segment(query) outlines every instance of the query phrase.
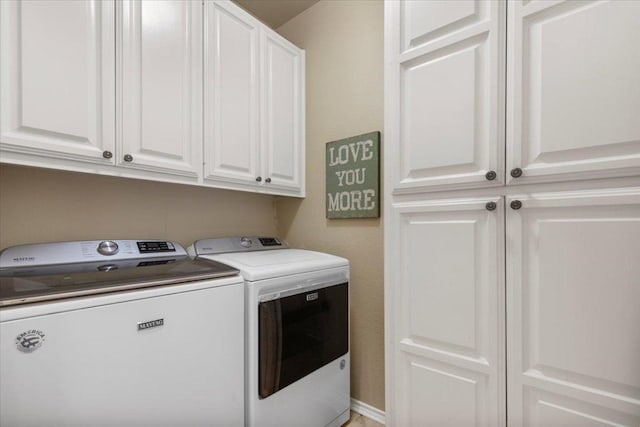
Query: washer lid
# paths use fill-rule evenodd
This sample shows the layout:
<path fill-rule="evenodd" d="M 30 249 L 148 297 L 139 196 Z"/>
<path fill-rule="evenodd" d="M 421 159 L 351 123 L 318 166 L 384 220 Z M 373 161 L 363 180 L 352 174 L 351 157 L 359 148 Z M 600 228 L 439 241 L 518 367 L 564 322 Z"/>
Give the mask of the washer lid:
<path fill-rule="evenodd" d="M 339 267 L 347 267 L 349 263 L 347 259 L 325 253 L 296 249 L 281 249 L 283 250 L 269 251 L 241 252 L 215 255 L 205 255 L 198 257 L 217 261 L 239 269 L 246 281 L 255 281 L 284 276 Z"/>

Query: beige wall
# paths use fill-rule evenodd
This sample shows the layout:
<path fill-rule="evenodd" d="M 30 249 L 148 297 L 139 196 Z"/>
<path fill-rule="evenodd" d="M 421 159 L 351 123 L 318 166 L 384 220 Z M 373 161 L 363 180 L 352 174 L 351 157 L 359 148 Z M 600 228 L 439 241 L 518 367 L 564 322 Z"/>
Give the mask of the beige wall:
<path fill-rule="evenodd" d="M 347 1 L 323 0 L 276 30 L 298 46 L 306 49 L 306 136 L 307 140 L 306 159 L 307 197 L 303 200 L 278 198 L 276 204 L 279 234 L 293 246 L 328 252 L 348 258 L 351 262 L 351 305 L 352 397 L 384 410 L 383 230 L 381 219 L 343 220 L 325 220 L 325 143 L 383 128 L 383 1 Z"/>
<path fill-rule="evenodd" d="M 248 193 L 129 179 L 5 165 L 0 165 L 0 248 L 23 243 L 68 240 L 89 240 L 107 238 L 156 238 L 174 240 L 186 245 L 199 238 L 249 234 L 276 235 L 273 197 Z"/>

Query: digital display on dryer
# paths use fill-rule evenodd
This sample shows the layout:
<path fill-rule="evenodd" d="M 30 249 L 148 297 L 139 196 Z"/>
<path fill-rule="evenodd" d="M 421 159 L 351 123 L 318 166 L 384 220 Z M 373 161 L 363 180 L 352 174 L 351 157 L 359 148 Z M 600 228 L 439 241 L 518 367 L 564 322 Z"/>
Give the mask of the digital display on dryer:
<path fill-rule="evenodd" d="M 280 246 L 282 245 L 277 239 L 273 238 L 259 238 L 259 240 L 262 246 Z"/>

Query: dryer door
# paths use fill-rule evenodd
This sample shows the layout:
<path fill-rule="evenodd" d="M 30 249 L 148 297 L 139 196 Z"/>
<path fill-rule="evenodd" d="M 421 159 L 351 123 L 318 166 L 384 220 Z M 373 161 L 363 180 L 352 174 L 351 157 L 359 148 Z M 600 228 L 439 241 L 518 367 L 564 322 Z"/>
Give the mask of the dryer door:
<path fill-rule="evenodd" d="M 348 332 L 348 282 L 259 303 L 259 397 L 265 398 L 300 379 L 348 352 L 349 341 Z"/>

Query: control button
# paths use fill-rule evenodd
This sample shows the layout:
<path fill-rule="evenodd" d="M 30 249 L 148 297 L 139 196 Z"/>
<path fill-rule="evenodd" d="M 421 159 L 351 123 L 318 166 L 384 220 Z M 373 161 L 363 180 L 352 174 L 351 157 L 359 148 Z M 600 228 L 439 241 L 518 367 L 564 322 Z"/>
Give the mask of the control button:
<path fill-rule="evenodd" d="M 241 246 L 246 248 L 251 247 L 252 243 L 251 239 L 247 237 L 242 237 L 240 240 L 240 244 Z"/>
<path fill-rule="evenodd" d="M 103 241 L 98 245 L 97 249 L 98 253 L 103 254 L 101 255 L 109 256 L 113 255 L 117 253 L 119 249 L 118 245 L 115 242 L 111 241 Z"/>

